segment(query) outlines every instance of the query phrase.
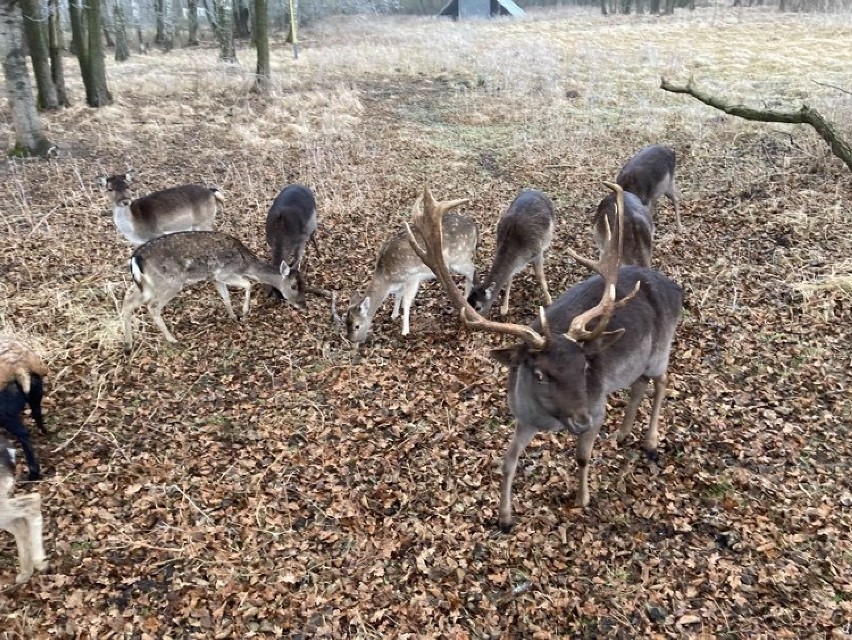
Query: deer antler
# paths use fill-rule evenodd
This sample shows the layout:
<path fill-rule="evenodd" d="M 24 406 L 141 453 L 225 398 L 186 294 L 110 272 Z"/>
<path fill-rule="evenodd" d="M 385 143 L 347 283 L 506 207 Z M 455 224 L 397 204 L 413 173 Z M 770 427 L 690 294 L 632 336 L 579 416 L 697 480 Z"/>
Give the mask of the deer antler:
<path fill-rule="evenodd" d="M 618 278 L 618 270 L 622 252 L 623 235 L 624 196 L 622 187 L 614 183 L 602 183 L 616 193 L 615 238 L 613 242 L 612 231 L 609 225 L 608 217 L 604 217 L 605 227 L 605 250 L 598 261 L 589 260 L 578 255 L 570 249 L 568 251 L 576 261 L 599 273 L 604 279 L 604 291 L 601 301 L 594 307 L 575 317 L 571 322 L 565 338 L 577 342 L 588 341 L 602 335 L 614 311 L 623 306 L 638 293 L 640 284 L 638 280 L 632 292 L 616 302 L 616 285 Z M 596 326 L 591 331 L 586 328 L 593 319 L 598 319 Z"/>
<path fill-rule="evenodd" d="M 412 224 L 419 233 L 425 248 L 419 244 L 410 225 L 406 222 L 406 227 L 410 244 L 419 257 L 436 275 L 454 306 L 459 310 L 462 321 L 469 329 L 506 334 L 522 339 L 531 349 L 538 350 L 544 349 L 547 344 L 547 337 L 539 334 L 529 327 L 522 325 L 489 321 L 473 309 L 459 290 L 452 278 L 443 256 L 442 220 L 444 215 L 450 210 L 466 202 L 466 199 L 439 202 L 435 201 L 427 185 L 422 195 L 417 198 L 412 209 Z"/>

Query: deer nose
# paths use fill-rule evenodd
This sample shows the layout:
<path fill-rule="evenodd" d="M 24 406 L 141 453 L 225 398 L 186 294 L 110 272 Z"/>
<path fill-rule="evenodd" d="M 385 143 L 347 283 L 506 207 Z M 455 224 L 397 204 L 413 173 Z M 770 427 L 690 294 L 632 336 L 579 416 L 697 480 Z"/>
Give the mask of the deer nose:
<path fill-rule="evenodd" d="M 569 428 L 574 435 L 579 435 L 588 431 L 592 426 L 592 418 L 590 414 L 586 413 L 581 413 L 567 420 Z"/>
<path fill-rule="evenodd" d="M 121 198 L 117 203 L 121 206 L 129 206 L 131 203 L 131 198 L 127 197 L 129 198 Z"/>

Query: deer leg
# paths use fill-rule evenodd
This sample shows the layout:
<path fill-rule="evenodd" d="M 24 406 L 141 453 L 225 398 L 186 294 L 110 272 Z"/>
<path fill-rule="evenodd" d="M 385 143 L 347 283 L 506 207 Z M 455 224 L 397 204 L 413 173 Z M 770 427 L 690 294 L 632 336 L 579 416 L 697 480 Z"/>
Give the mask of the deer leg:
<path fill-rule="evenodd" d="M 164 303 L 157 302 L 148 304 L 147 308 L 156 326 L 158 327 L 165 338 L 170 343 L 175 344 L 178 342 L 170 332 L 164 321 L 161 314 Z"/>
<path fill-rule="evenodd" d="M 676 220 L 676 226 L 678 234 L 682 234 L 683 230 L 682 229 L 680 214 L 680 194 L 678 189 L 673 180 L 672 179 L 669 190 L 665 194 L 673 204 L 675 210 Z"/>
<path fill-rule="evenodd" d="M 622 423 L 617 433 L 616 440 L 619 445 L 630 435 L 638 408 L 644 396 L 650 380 L 644 376 L 642 376 L 631 385 L 629 401 L 625 411 Z"/>
<path fill-rule="evenodd" d="M 509 304 L 510 290 L 512 282 L 512 276 L 508 280 L 504 289 L 504 294 L 500 309 L 500 315 L 504 316 L 508 314 Z"/>
<path fill-rule="evenodd" d="M 402 335 L 405 336 L 409 334 L 410 330 L 409 322 L 410 308 L 419 288 L 419 281 L 413 281 L 415 282 L 406 286 L 401 294 L 402 298 L 402 306 L 403 322 Z"/>
<path fill-rule="evenodd" d="M 310 239 L 311 240 L 314 247 L 316 253 L 318 258 L 320 255 L 320 253 L 318 245 L 316 238 L 316 231 L 314 231 L 311 236 Z"/>
<path fill-rule="evenodd" d="M 576 459 L 579 469 L 577 495 L 575 501 L 575 507 L 586 507 L 590 501 L 588 483 L 589 467 L 593 446 L 599 431 L 600 427 L 599 425 L 579 435 L 577 439 Z"/>
<path fill-rule="evenodd" d="M 144 304 L 143 295 L 137 285 L 131 284 L 126 293 L 122 307 L 121 316 L 124 328 L 124 339 L 125 351 L 129 353 L 132 348 L 132 316 L 135 311 Z"/>
<path fill-rule="evenodd" d="M 544 253 L 537 255 L 534 261 L 534 267 L 536 275 L 543 292 L 546 306 L 550 306 L 553 301 L 548 289 L 547 282 L 544 271 Z"/>
<path fill-rule="evenodd" d="M 667 378 L 667 374 L 663 373 L 661 376 L 654 378 L 654 395 L 651 413 L 648 430 L 644 439 L 643 448 L 648 456 L 655 457 L 656 455 L 659 439 L 658 428 L 658 423 L 661 407 L 666 394 Z"/>
<path fill-rule="evenodd" d="M 31 550 L 31 542 L 29 536 L 30 532 L 26 519 L 16 513 L 15 516 L 3 525 L 4 529 L 13 534 L 17 547 L 19 567 L 20 570 L 16 577 L 15 584 L 20 584 L 29 580 L 33 573 L 33 560 Z"/>
<path fill-rule="evenodd" d="M 399 315 L 402 297 L 402 292 L 394 294 L 394 305 L 393 310 L 391 315 L 391 319 L 396 319 Z"/>
<path fill-rule="evenodd" d="M 234 322 L 238 322 L 238 320 L 232 306 L 229 292 L 226 284 L 219 281 L 215 281 L 214 286 L 222 299 L 229 315 Z"/>
<path fill-rule="evenodd" d="M 220 289 L 220 294 L 224 300 L 227 293 L 226 286 L 238 287 L 244 289 L 244 298 L 242 308 L 242 318 L 245 319 L 248 315 L 250 306 L 250 302 L 252 282 L 246 278 L 235 274 L 226 278 L 221 281 L 222 286 L 225 291 L 224 295 Z M 225 303 L 229 309 L 229 313 L 234 320 L 236 320 L 229 298 Z M 216 284 L 219 291 L 219 280 Z"/>
<path fill-rule="evenodd" d="M 10 414 L 0 415 L 0 423 L 11 435 L 17 439 L 21 446 L 26 460 L 29 471 L 28 481 L 37 481 L 41 477 L 39 464 L 31 443 L 30 435 L 26 427 L 22 421 L 20 415 Z"/>
<path fill-rule="evenodd" d="M 8 504 L 24 524 L 25 537 L 30 543 L 29 547 L 32 566 L 37 570 L 43 570 L 47 565 L 43 544 L 43 523 L 41 509 L 41 495 L 34 493 L 10 499 Z"/>
<path fill-rule="evenodd" d="M 42 432 L 47 435 L 48 431 L 45 427 L 41 404 L 43 396 L 43 381 L 41 377 L 35 375 L 31 377 L 31 388 L 28 396 L 28 400 L 33 418 L 36 424 Z"/>
<path fill-rule="evenodd" d="M 499 514 L 498 524 L 502 532 L 507 533 L 512 529 L 512 486 L 519 459 L 537 431 L 533 428 L 524 426 L 518 423 L 512 440 L 505 454 L 502 466 L 502 476 L 501 480 Z"/>

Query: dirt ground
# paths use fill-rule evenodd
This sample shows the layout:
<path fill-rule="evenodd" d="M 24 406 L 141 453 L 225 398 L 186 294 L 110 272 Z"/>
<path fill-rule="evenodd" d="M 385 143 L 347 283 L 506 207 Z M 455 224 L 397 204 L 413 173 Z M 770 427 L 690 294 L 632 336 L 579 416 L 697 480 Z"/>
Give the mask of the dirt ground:
<path fill-rule="evenodd" d="M 852 222 L 850 173 L 807 128 L 744 122 L 658 87 L 660 77 L 694 82 L 733 101 L 775 108 L 811 104 L 852 135 L 850 15 L 778 15 L 771 10 L 717 8 L 665 17 L 601 17 L 592 10 L 534 14 L 527 19 L 456 23 L 428 19 L 348 18 L 309 26 L 298 62 L 281 43 L 274 50 L 275 95 L 270 101 L 249 93 L 254 52 L 243 46 L 236 66 L 217 63 L 215 47 L 140 55 L 107 68 L 116 104 L 96 111 L 82 106 L 82 89 L 72 82 L 75 106 L 42 119 L 59 157 L 0 166 L 0 328 L 33 343 L 51 367 L 45 409 L 52 436 L 34 435 L 46 478 L 18 489 L 42 494 L 49 569 L 17 588 L 13 538 L 0 535 L 0 636 L 11 638 L 437 637 L 444 638 L 656 637 L 797 638 L 852 636 L 852 400 Z M 436 283 L 424 285 L 412 308 L 412 333 L 404 338 L 387 302 L 377 316 L 372 340 L 354 353 L 331 324 L 328 301 L 314 296 L 303 313 L 256 292 L 249 318 L 235 326 L 210 285 L 185 290 L 165 311 L 179 346 L 169 347 L 144 312 L 137 315 L 135 350 L 122 352 L 117 311 L 129 279 L 129 248 L 117 233 L 95 176 L 134 168 L 139 194 L 191 181 L 219 186 L 227 201 L 216 223 L 265 257 L 263 225 L 271 199 L 287 183 L 300 181 L 315 189 L 320 217 L 319 255 L 308 250 L 312 283 L 339 291 L 343 305 L 367 284 L 381 239 L 400 226 L 425 183 L 439 199 L 466 197 L 482 231 L 478 265 L 488 268 L 497 218 L 521 188 L 540 188 L 552 197 L 560 214 L 547 268 L 551 291 L 561 293 L 588 274 L 567 256 L 566 246 L 592 256 L 591 213 L 620 167 L 642 145 L 665 142 L 677 151 L 685 233 L 676 237 L 669 203 L 658 207 L 655 267 L 682 283 L 689 301 L 676 336 L 657 463 L 642 456 L 638 435 L 619 448 L 612 437 L 625 405 L 622 393 L 611 398 L 606 425 L 593 453 L 590 506 L 575 510 L 576 467 L 571 435 L 538 435 L 522 458 L 515 484 L 516 527 L 508 536 L 496 530 L 500 464 L 514 426 L 505 401 L 506 371 L 486 355 L 505 338 L 465 332 Z M 530 322 L 541 302 L 531 269 L 514 285 L 511 321 Z M 1 103 L 0 142 L 11 147 L 8 108 Z"/>

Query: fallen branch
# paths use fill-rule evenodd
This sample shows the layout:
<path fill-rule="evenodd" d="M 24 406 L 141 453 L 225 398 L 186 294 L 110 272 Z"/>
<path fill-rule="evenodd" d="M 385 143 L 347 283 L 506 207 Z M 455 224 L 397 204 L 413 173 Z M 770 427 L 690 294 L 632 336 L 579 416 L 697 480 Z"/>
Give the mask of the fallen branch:
<path fill-rule="evenodd" d="M 740 104 L 730 104 L 715 96 L 709 95 L 694 87 L 691 78 L 685 86 L 672 84 L 663 77 L 660 86 L 665 91 L 687 94 L 710 106 L 723 111 L 727 114 L 754 121 L 796 124 L 807 124 L 813 127 L 817 132 L 829 145 L 834 155 L 841 159 L 852 171 L 852 148 L 844 139 L 834 123 L 827 120 L 816 110 L 806 105 L 794 111 L 785 111 L 756 109 Z"/>

